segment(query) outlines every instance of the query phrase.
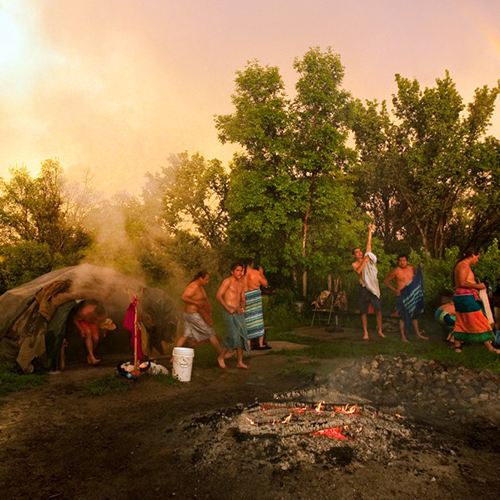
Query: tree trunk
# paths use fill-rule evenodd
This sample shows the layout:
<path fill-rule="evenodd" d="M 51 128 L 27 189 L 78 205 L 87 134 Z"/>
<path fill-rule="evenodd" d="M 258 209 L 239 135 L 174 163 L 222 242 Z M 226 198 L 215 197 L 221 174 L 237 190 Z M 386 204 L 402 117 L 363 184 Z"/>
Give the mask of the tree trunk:
<path fill-rule="evenodd" d="M 307 296 L 307 272 L 305 260 L 306 256 L 307 241 L 308 225 L 308 220 L 310 213 L 310 208 L 309 205 L 303 217 L 303 228 L 302 249 L 303 267 L 302 286 L 302 294 L 304 298 Z"/>

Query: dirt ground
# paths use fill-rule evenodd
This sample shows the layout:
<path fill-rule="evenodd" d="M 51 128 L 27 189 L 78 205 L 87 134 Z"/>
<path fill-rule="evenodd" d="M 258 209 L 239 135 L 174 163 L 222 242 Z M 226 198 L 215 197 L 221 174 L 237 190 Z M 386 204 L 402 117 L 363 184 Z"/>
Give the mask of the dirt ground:
<path fill-rule="evenodd" d="M 304 386 L 312 381 L 298 376 L 279 376 L 278 371 L 292 362 L 284 356 L 261 355 L 250 358 L 251 371 L 194 368 L 192 381 L 181 386 L 166 387 L 151 380 L 141 381 L 125 394 L 94 397 L 81 395 L 85 381 L 113 373 L 115 359 L 95 368 L 79 365 L 51 377 L 49 384 L 33 390 L 9 395 L 6 404 L 0 408 L 0 479 L 2 498 L 41 500 L 115 500 L 182 498 L 187 499 L 297 499 L 313 497 L 317 499 L 414 499 L 425 495 L 426 499 L 496 499 L 500 490 L 500 480 L 497 472 L 500 447 L 500 437 L 497 429 L 476 424 L 459 426 L 437 421 L 414 420 L 414 432 L 422 432 L 422 447 L 401 445 L 398 460 L 342 463 L 334 460 L 308 464 L 299 469 L 283 470 L 272 466 L 254 467 L 242 456 L 232 453 L 215 469 L 202 471 L 195 467 L 196 456 L 204 451 L 195 448 L 197 427 L 185 427 L 190 420 L 215 411 L 272 399 L 274 394 Z M 335 371 L 345 360 L 320 361 L 327 371 Z M 300 355 L 293 363 L 301 363 Z"/>

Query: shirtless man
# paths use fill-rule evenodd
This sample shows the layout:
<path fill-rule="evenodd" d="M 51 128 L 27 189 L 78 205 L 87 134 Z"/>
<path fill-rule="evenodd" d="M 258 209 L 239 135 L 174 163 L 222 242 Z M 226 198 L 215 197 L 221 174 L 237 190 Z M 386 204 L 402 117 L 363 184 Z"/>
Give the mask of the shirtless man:
<path fill-rule="evenodd" d="M 482 341 L 488 350 L 500 354 L 500 350 L 495 349 L 492 343 L 494 336 L 486 315 L 479 305 L 480 301 L 478 291 L 486 289 L 485 283 L 477 283 L 471 267 L 479 261 L 480 253 L 471 248 L 465 252 L 465 257 L 455 266 L 454 273 L 455 290 L 453 298 L 456 311 L 456 319 L 454 331 L 455 349 L 457 352 L 461 352 L 461 346 L 463 341 Z"/>
<path fill-rule="evenodd" d="M 401 295 L 401 290 L 413 280 L 415 276 L 415 270 L 409 263 L 407 254 L 400 254 L 398 257 L 398 266 L 388 274 L 384 280 L 385 285 L 394 292 L 397 298 Z M 417 338 L 427 340 L 429 339 L 421 333 L 419 328 L 418 319 L 413 319 L 412 324 L 416 334 Z M 401 317 L 399 320 L 399 325 L 401 336 L 401 340 L 404 342 L 409 342 L 405 334 L 405 322 Z M 391 284 L 394 279 L 396 283 L 396 288 Z"/>
<path fill-rule="evenodd" d="M 261 267 L 254 269 L 255 263 L 253 259 L 247 258 L 244 262 L 246 270 L 243 280 L 246 304 L 245 313 L 245 317 L 250 348 L 252 339 L 258 339 L 259 349 L 263 350 L 272 348 L 264 344 L 265 332 L 263 318 L 263 312 L 261 286 L 268 287 L 268 282 Z"/>
<path fill-rule="evenodd" d="M 206 292 L 204 288 L 208 283 L 210 277 L 208 271 L 200 271 L 186 288 L 181 298 L 184 303 L 184 317 L 183 334 L 178 340 L 175 347 L 182 347 L 189 338 L 196 343 L 203 343 L 208 340 L 220 355 L 222 348 L 215 332 L 212 327 L 211 308 Z"/>
<path fill-rule="evenodd" d="M 84 301 L 79 306 L 73 318 L 73 322 L 84 339 L 86 348 L 88 352 L 87 359 L 88 364 L 92 365 L 96 365 L 101 361 L 94 356 L 94 352 L 99 340 L 99 326 L 107 319 L 107 313 L 104 307 L 100 304 L 93 301 Z"/>
<path fill-rule="evenodd" d="M 360 248 L 354 248 L 353 253 L 356 260 L 352 263 L 352 267 L 359 277 L 359 307 L 362 321 L 363 331 L 363 340 L 369 340 L 369 336 L 367 326 L 367 316 L 370 302 L 376 314 L 377 329 L 378 335 L 382 338 L 386 338 L 382 331 L 382 315 L 380 297 L 380 291 L 377 276 L 376 262 L 377 258 L 371 251 L 371 246 L 372 234 L 375 229 L 373 225 L 368 225 L 368 237 L 365 255 Z"/>
<path fill-rule="evenodd" d="M 224 280 L 217 293 L 216 297 L 223 308 L 223 316 L 226 332 L 222 350 L 218 358 L 219 367 L 226 370 L 225 357 L 226 352 L 236 350 L 237 356 L 237 368 L 248 370 L 250 367 L 243 362 L 243 350 L 249 350 L 248 345 L 248 340 L 244 312 L 246 304 L 243 283 L 243 266 L 239 263 L 234 263 L 231 267 L 231 276 Z"/>

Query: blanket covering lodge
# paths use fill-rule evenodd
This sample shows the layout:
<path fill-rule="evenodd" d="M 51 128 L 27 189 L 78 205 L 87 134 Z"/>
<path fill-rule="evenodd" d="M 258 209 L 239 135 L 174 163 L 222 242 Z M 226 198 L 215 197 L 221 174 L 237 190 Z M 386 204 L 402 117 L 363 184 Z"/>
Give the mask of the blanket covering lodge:
<path fill-rule="evenodd" d="M 246 323 L 248 340 L 250 340 L 258 338 L 264 335 L 263 309 L 262 302 L 262 294 L 260 289 L 245 292 L 246 305 L 244 315 Z"/>
<path fill-rule="evenodd" d="M 482 342 L 494 340 L 494 335 L 489 322 L 484 311 L 484 307 L 478 296 L 477 290 L 465 288 L 457 288 L 454 293 L 453 300 L 456 312 L 456 319 L 453 334 L 456 341 L 471 341 Z"/>
<path fill-rule="evenodd" d="M 398 296 L 396 306 L 399 317 L 404 321 L 406 330 L 410 331 L 412 327 L 412 321 L 419 318 L 424 310 L 424 287 L 422 270 L 419 265 L 418 268 L 413 279 L 400 291 L 400 295 Z"/>

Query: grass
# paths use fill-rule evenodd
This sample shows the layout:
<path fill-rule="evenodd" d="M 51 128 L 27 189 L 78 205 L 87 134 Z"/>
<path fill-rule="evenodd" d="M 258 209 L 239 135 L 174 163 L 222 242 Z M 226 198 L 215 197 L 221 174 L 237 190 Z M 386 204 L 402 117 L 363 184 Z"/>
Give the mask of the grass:
<path fill-rule="evenodd" d="M 12 365 L 2 363 L 4 364 L 0 364 L 0 398 L 10 393 L 34 388 L 48 382 L 48 375 L 33 374 L 27 375 L 14 373 L 12 370 Z"/>
<path fill-rule="evenodd" d="M 296 364 L 289 366 L 284 367 L 280 369 L 276 372 L 276 375 L 284 377 L 289 377 L 298 376 L 306 378 L 317 373 L 321 363 L 316 361 L 310 361 L 306 364 Z"/>
<path fill-rule="evenodd" d="M 168 375 L 162 374 L 157 374 L 159 375 L 152 376 L 152 380 L 165 386 L 169 387 L 182 386 L 182 383 L 175 377 L 169 374 Z"/>
<path fill-rule="evenodd" d="M 319 359 L 340 358 L 357 358 L 376 355 L 397 356 L 403 353 L 420 359 L 433 360 L 447 364 L 460 364 L 468 368 L 479 370 L 489 370 L 496 373 L 500 373 L 500 355 L 488 352 L 483 344 L 474 345 L 470 344 L 465 345 L 462 353 L 457 353 L 451 348 L 449 343 L 442 341 L 413 341 L 407 344 L 395 339 L 386 338 L 382 341 L 362 343 L 347 340 L 331 341 L 325 341 L 305 336 L 282 332 L 276 329 L 268 329 L 268 340 L 281 340 L 306 345 L 306 349 L 300 351 L 300 356 L 310 357 Z M 269 354 L 295 357 L 299 354 L 294 350 L 283 349 L 279 351 L 273 351 Z"/>
<path fill-rule="evenodd" d="M 83 393 L 86 396 L 100 396 L 110 394 L 122 394 L 128 391 L 132 387 L 135 382 L 116 374 L 112 374 L 95 380 L 86 382 L 84 386 Z"/>

